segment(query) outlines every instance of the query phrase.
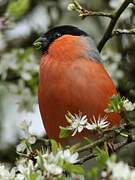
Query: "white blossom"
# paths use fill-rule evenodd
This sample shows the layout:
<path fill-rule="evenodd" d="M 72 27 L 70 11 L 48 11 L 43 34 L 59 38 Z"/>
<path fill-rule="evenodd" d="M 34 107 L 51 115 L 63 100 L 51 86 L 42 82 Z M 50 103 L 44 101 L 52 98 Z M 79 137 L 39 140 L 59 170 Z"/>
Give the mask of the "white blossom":
<path fill-rule="evenodd" d="M 74 163 L 76 162 L 79 155 L 77 152 L 73 154 L 72 155 L 69 149 L 66 150 L 62 151 L 60 151 L 58 152 L 58 156 L 60 156 L 60 158 L 61 158 L 65 161 L 73 164 Z"/>
<path fill-rule="evenodd" d="M 25 180 L 25 176 L 22 174 L 18 173 L 16 176 L 15 180 Z"/>
<path fill-rule="evenodd" d="M 17 152 L 23 152 L 27 149 L 28 149 L 27 143 L 30 144 L 34 144 L 36 141 L 36 137 L 35 136 L 30 134 L 29 131 L 29 127 L 31 124 L 31 122 L 27 121 L 25 121 L 25 120 L 21 122 L 20 125 L 21 128 L 24 132 L 24 136 L 25 134 L 24 139 L 20 144 L 18 144 L 16 148 Z"/>
<path fill-rule="evenodd" d="M 31 177 L 32 173 L 35 173 L 36 175 L 36 180 L 44 180 L 44 176 L 43 178 L 41 170 L 35 168 L 35 166 L 32 160 L 24 159 L 25 158 L 21 159 L 22 160 L 18 161 L 18 165 L 16 167 L 16 173 L 17 171 L 15 178 L 15 180 L 22 180 L 29 179 L 33 178 Z"/>
<path fill-rule="evenodd" d="M 23 174 L 24 172 L 24 175 L 27 171 L 27 173 L 31 171 L 31 170 L 35 170 L 34 169 L 33 161 L 31 160 L 29 160 L 25 162 L 20 164 L 17 166 L 17 170 Z"/>
<path fill-rule="evenodd" d="M 36 137 L 31 135 L 28 137 L 28 142 L 31 144 L 35 144 L 36 140 Z"/>
<path fill-rule="evenodd" d="M 126 111 L 133 111 L 135 108 L 135 103 L 133 103 L 127 99 L 123 101 L 123 107 L 124 107 Z"/>
<path fill-rule="evenodd" d="M 20 176 L 23 180 L 23 176 L 25 180 L 26 178 L 24 177 L 28 176 L 26 177 L 30 177 L 32 172 L 36 171 L 35 170 L 35 168 L 32 160 L 28 160 L 28 158 L 25 162 L 24 160 L 23 162 L 18 164 L 16 168 L 19 173 L 17 173 L 21 175 Z"/>
<path fill-rule="evenodd" d="M 108 160 L 107 163 L 107 171 L 109 175 L 110 173 L 110 179 L 113 180 L 125 180 L 129 179 L 130 180 L 134 180 L 135 178 L 135 170 L 131 170 L 129 166 L 127 166 L 129 165 L 121 161 L 117 163 L 115 162 L 110 161 L 112 160 Z"/>
<path fill-rule="evenodd" d="M 78 132 L 82 132 L 82 131 L 85 127 L 87 123 L 87 119 L 88 120 L 86 115 L 82 116 L 82 113 L 78 113 L 80 114 L 76 114 L 73 116 L 72 114 L 71 119 L 71 121 L 69 121 L 71 124 L 71 126 L 69 126 L 69 129 L 74 130 L 73 134 L 71 135 L 73 136 Z"/>
<path fill-rule="evenodd" d="M 89 123 L 86 115 L 82 115 L 82 113 L 80 113 L 77 115 L 78 114 L 73 115 L 70 113 L 68 113 L 66 117 L 67 120 L 71 125 L 66 128 L 69 129 L 73 131 L 72 136 L 74 136 L 78 131 L 79 133 L 83 131 L 83 129 L 91 130 L 102 129 L 107 128 L 109 126 L 109 122 L 107 120 L 107 116 L 105 115 L 104 117 L 100 117 L 100 115 L 99 115 L 97 120 L 94 115 L 93 118 L 94 119 L 90 119 Z"/>
<path fill-rule="evenodd" d="M 25 143 L 21 143 L 17 145 L 16 148 L 17 152 L 24 152 L 27 147 Z"/>
<path fill-rule="evenodd" d="M 34 105 L 36 101 L 36 97 L 32 94 L 31 88 L 26 87 L 26 82 L 33 81 L 33 79 L 38 72 L 39 65 L 37 61 L 36 57 L 32 51 L 34 51 L 30 48 L 25 49 L 19 48 L 21 49 L 14 49 L 12 50 L 8 53 L 4 53 L 1 55 L 0 66 L 0 75 L 2 80 L 5 80 L 9 75 L 9 71 L 13 72 L 13 75 L 15 72 L 15 76 L 20 77 L 17 83 L 15 84 L 12 83 L 14 82 L 8 83 L 7 82 L 6 87 L 9 91 L 11 93 L 15 96 L 19 96 L 15 99 L 17 99 L 17 104 L 19 105 L 19 109 L 21 110 L 25 110 L 32 111 L 34 107 L 32 106 Z M 23 87 L 20 87 L 20 81 L 23 82 Z M 1 41 L 1 36 L 0 39 Z M 1 43 L 0 45 L 1 47 Z M 12 58 L 12 62 L 11 60 Z M 21 62 L 20 60 L 21 58 Z M 27 58 L 27 62 L 26 60 Z"/>
<path fill-rule="evenodd" d="M 49 175 L 49 174 L 58 175 L 62 174 L 63 170 L 61 167 L 55 164 L 50 164 L 46 162 L 44 164 L 45 171 L 46 169 L 46 174 Z"/>
<path fill-rule="evenodd" d="M 47 152 L 40 157 L 38 156 L 36 157 L 37 161 L 36 167 L 38 167 L 40 165 L 41 159 L 42 157 L 43 167 L 42 167 L 44 170 L 44 176 L 50 177 L 48 176 L 53 175 L 61 175 L 63 171 L 62 167 L 59 166 L 60 155 L 59 157 L 57 154 L 53 154 L 51 151 L 51 153 Z"/>
<path fill-rule="evenodd" d="M 37 156 L 30 145 L 36 142 L 36 137 L 32 135 L 28 132 L 28 136 L 23 140 L 21 142 L 16 148 L 18 152 L 24 152 L 22 153 L 24 154 L 20 153 L 20 159 L 16 161 L 16 165 L 11 169 L 9 169 L 2 164 L 0 164 L 0 180 L 20 180 L 33 179 L 40 180 L 49 179 L 60 178 L 64 176 L 64 166 L 66 163 L 69 164 L 73 164 L 77 161 L 78 155 L 78 153 L 73 153 L 68 149 L 64 150 L 60 148 L 59 147 L 57 152 L 50 152 L 50 150 L 44 151 L 37 151 Z M 24 121 L 21 125 L 23 131 L 24 129 L 24 131 L 29 129 L 29 125 Z M 71 173 L 71 178 L 74 173 Z M 27 150 L 26 153 L 23 151 Z"/>
<path fill-rule="evenodd" d="M 32 79 L 32 75 L 28 72 L 22 72 L 21 74 L 21 78 L 26 81 L 28 81 Z"/>
<path fill-rule="evenodd" d="M 94 115 L 92 120 L 91 118 L 91 123 L 87 123 L 86 128 L 89 130 L 103 129 L 108 127 L 109 126 L 109 122 L 107 120 L 107 116 L 106 115 L 103 117 L 98 116 L 98 117 L 97 121 Z"/>
<path fill-rule="evenodd" d="M 0 179 L 3 180 L 11 180 L 15 178 L 15 168 L 13 168 L 10 170 L 7 168 L 6 168 L 4 164 L 0 164 Z"/>
<path fill-rule="evenodd" d="M 38 156 L 36 157 L 37 161 L 36 165 L 37 169 L 39 166 L 43 166 L 42 168 L 44 169 L 44 176 L 45 176 L 49 177 L 53 175 L 57 175 L 61 176 L 63 172 L 63 169 L 61 165 L 62 165 L 61 162 L 67 162 L 72 164 L 76 162 L 78 157 L 78 153 L 74 153 L 72 154 L 69 149 L 65 149 L 67 150 L 60 150 L 56 153 L 51 152 L 49 153 L 48 151 L 44 154 L 42 156 Z M 42 161 L 42 165 L 41 164 Z"/>

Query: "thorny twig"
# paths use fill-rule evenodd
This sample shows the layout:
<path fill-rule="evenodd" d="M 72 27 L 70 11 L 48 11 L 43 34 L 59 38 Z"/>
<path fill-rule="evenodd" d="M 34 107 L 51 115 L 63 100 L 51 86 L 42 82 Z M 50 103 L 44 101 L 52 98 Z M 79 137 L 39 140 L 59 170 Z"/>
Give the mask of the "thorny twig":
<path fill-rule="evenodd" d="M 117 136 L 121 136 L 125 139 L 124 140 L 116 144 L 114 144 L 113 152 L 115 152 L 122 148 L 124 146 L 129 144 L 133 142 L 135 142 L 135 135 L 126 133 L 128 134 L 121 133 L 124 132 L 128 132 L 129 127 L 130 129 L 134 129 L 135 128 L 135 124 L 125 124 L 121 126 L 121 127 L 113 129 L 113 127 L 109 134 L 108 133 L 103 136 L 102 138 L 97 140 L 92 143 L 79 148 L 77 151 L 79 153 L 86 151 L 90 152 L 90 153 L 82 158 L 81 158 L 74 164 L 81 164 L 91 159 L 96 157 L 96 154 L 94 152 L 95 147 L 98 146 L 103 145 L 105 141 L 106 142 L 107 142 L 113 139 L 119 137 Z M 122 135 L 124 134 L 124 136 Z"/>
<path fill-rule="evenodd" d="M 120 16 L 123 12 L 128 6 L 131 3 L 135 5 L 135 1 L 133 0 L 125 0 L 121 5 L 116 11 L 111 13 L 103 12 L 98 12 L 90 11 L 84 8 L 75 0 L 73 2 L 75 7 L 74 8 L 75 11 L 79 12 L 79 16 L 83 17 L 90 16 L 100 16 L 109 17 L 111 19 L 109 24 L 103 36 L 98 45 L 98 49 L 100 53 L 102 49 L 106 43 L 112 36 L 122 34 L 135 34 L 135 30 L 134 28 L 129 30 L 122 30 L 118 29 L 117 31 L 117 29 L 113 31 L 114 28 Z"/>
<path fill-rule="evenodd" d="M 75 7 L 74 6 L 74 10 L 78 12 L 80 17 L 84 17 L 82 18 L 89 16 L 101 16 L 111 18 L 113 18 L 113 14 L 112 13 L 104 12 L 97 12 L 89 10 L 86 9 L 79 4 L 78 1 L 74 0 L 73 2 Z"/>
<path fill-rule="evenodd" d="M 132 3 L 134 6 L 135 4 L 135 0 L 133 0 Z"/>
<path fill-rule="evenodd" d="M 78 149 L 77 152 L 80 153 L 84 151 L 88 151 L 93 150 L 93 148 L 102 144 L 106 141 L 108 141 L 108 140 L 113 138 L 114 137 L 114 133 L 110 133 L 110 134 L 105 135 L 100 139 L 97 140 L 90 144 L 84 146 Z"/>
<path fill-rule="evenodd" d="M 131 28 L 133 29 L 119 29 L 113 30 L 112 35 L 111 34 L 112 38 L 114 36 L 125 34 L 135 35 L 135 28 Z"/>
<path fill-rule="evenodd" d="M 119 8 L 114 12 L 113 17 L 110 22 L 107 28 L 107 29 L 104 34 L 98 45 L 98 50 L 101 52 L 102 49 L 108 40 L 112 35 L 112 32 L 116 24 L 118 19 L 119 19 L 120 16 L 123 12 L 128 6 L 129 4 L 133 2 L 133 0 L 125 0 Z"/>
<path fill-rule="evenodd" d="M 93 153 L 90 153 L 90 154 L 83 157 L 78 160 L 75 164 L 82 164 L 87 161 L 91 159 L 96 157 L 97 156 Z"/>

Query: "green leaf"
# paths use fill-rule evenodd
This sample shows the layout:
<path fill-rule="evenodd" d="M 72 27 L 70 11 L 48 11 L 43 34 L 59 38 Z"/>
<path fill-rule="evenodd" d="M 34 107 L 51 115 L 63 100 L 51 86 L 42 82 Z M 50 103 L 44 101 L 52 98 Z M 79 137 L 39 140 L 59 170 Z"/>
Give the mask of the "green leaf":
<path fill-rule="evenodd" d="M 57 142 L 53 139 L 50 140 L 51 144 L 51 148 L 52 152 L 57 153 L 59 149 L 59 146 Z"/>
<path fill-rule="evenodd" d="M 85 173 L 85 171 L 83 167 L 79 165 L 75 165 L 65 162 L 67 163 L 64 163 L 62 167 L 64 168 L 64 170 L 70 173 L 82 174 L 83 176 Z"/>
<path fill-rule="evenodd" d="M 96 180 L 100 178 L 98 178 L 99 172 L 99 171 L 97 167 L 94 167 L 88 171 L 87 174 L 88 178 L 92 180 Z"/>
<path fill-rule="evenodd" d="M 80 147 L 80 143 L 76 143 L 78 144 L 73 145 L 69 148 L 71 153 L 77 152 L 75 151 Z"/>
<path fill-rule="evenodd" d="M 65 138 L 69 136 L 71 133 L 72 132 L 71 129 L 66 128 L 64 127 L 60 127 L 60 133 L 59 137 L 61 138 Z"/>
<path fill-rule="evenodd" d="M 11 1 L 8 6 L 7 9 L 7 13 L 9 16 L 10 17 L 11 16 L 17 19 L 23 15 L 28 9 L 30 4 L 30 1 L 28 0 L 13 0 L 15 1 Z"/>
<path fill-rule="evenodd" d="M 98 163 L 98 165 L 100 168 L 104 168 L 104 167 L 106 163 L 106 162 L 109 158 L 108 152 L 107 152 L 103 150 L 98 147 L 96 147 L 96 159 Z"/>
<path fill-rule="evenodd" d="M 37 162 L 38 166 L 41 170 L 44 170 L 44 162 L 41 152 L 38 152 L 38 158 Z"/>
<path fill-rule="evenodd" d="M 123 103 L 124 97 L 122 97 L 119 95 L 114 95 L 110 97 L 110 104 L 109 102 L 107 109 L 106 107 L 105 112 L 109 113 L 112 112 L 121 112 L 123 109 Z"/>
<path fill-rule="evenodd" d="M 84 140 L 84 142 L 87 144 L 90 144 L 94 141 L 88 138 L 89 137 L 84 137 L 85 142 Z"/>
<path fill-rule="evenodd" d="M 68 178 L 64 177 L 55 177 L 51 180 L 66 180 Z"/>
<path fill-rule="evenodd" d="M 116 154 L 112 154 L 110 158 L 110 159 L 112 162 L 116 162 L 117 161 L 117 157 Z"/>
<path fill-rule="evenodd" d="M 29 180 L 37 180 L 38 175 L 39 174 L 35 172 L 31 172 L 30 175 Z"/>

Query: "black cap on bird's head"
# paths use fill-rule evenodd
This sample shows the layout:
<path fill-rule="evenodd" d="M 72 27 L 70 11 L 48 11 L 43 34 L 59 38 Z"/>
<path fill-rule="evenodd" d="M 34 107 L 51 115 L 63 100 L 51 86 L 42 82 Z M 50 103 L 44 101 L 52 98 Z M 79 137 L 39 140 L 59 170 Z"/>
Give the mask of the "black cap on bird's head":
<path fill-rule="evenodd" d="M 70 35 L 79 36 L 84 35 L 82 36 L 87 36 L 89 35 L 85 32 L 76 27 L 68 25 L 62 25 L 64 26 L 59 26 L 52 29 L 47 32 L 39 37 L 33 44 L 36 48 L 42 50 L 42 52 L 47 51 L 50 44 L 55 40 L 60 37 L 64 35 Z"/>

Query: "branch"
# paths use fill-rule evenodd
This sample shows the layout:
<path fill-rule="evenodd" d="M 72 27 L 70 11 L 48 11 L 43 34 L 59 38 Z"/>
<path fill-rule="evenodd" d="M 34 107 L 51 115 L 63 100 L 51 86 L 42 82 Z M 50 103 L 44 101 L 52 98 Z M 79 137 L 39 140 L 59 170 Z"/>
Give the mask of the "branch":
<path fill-rule="evenodd" d="M 130 130 L 135 128 L 135 124 L 133 123 L 134 124 L 128 123 L 130 124 L 124 124 L 119 127 L 120 128 L 115 128 L 115 127 L 107 131 L 105 131 L 106 135 L 105 133 L 104 136 L 100 139 L 99 139 L 92 143 L 84 146 L 80 148 L 77 149 L 77 152 L 80 153 L 84 151 L 92 151 L 94 147 L 101 145 L 106 141 L 113 139 L 113 138 L 118 136 L 122 134 L 121 133 L 126 131 L 127 132 L 128 132 L 130 128 Z"/>
<path fill-rule="evenodd" d="M 79 16 L 81 17 L 94 16 L 103 16 L 104 17 L 113 18 L 113 14 L 112 13 L 102 12 L 89 11 L 85 9 L 82 9 L 82 12 L 81 10 Z"/>
<path fill-rule="evenodd" d="M 129 135 L 127 139 L 117 144 L 116 145 L 115 150 L 114 148 L 114 152 L 118 151 L 120 149 L 124 146 L 129 144 L 135 142 L 135 135 Z"/>
<path fill-rule="evenodd" d="M 128 34 L 135 35 L 135 28 L 130 29 L 129 30 L 127 29 L 119 29 L 113 30 L 111 37 L 120 35 L 124 34 Z"/>
<path fill-rule="evenodd" d="M 112 152 L 113 152 L 113 153 L 118 151 L 119 150 L 124 146 L 129 144 L 135 142 L 135 135 L 130 136 L 129 134 L 128 138 L 121 142 L 116 144 L 114 144 L 114 148 Z M 96 154 L 92 152 L 92 153 L 89 154 L 85 156 L 84 157 L 79 159 L 75 164 L 82 164 L 87 161 L 96 157 Z M 92 144 L 89 145 L 89 149 L 91 148 L 91 149 L 97 145 L 100 145 L 101 144 L 101 140 L 100 143 L 96 141 L 95 145 L 94 142 L 92 146 Z M 85 147 L 85 148 L 80 149 L 79 152 L 81 152 L 86 150 L 88 150 L 87 147 L 88 149 L 88 145 L 86 146 Z M 103 144 L 103 141 L 102 142 Z"/>
<path fill-rule="evenodd" d="M 106 141 L 107 141 L 113 138 L 114 136 L 115 138 L 114 133 L 110 134 L 105 134 L 101 139 L 97 140 L 94 142 L 90 144 L 84 146 L 78 149 L 77 152 L 80 153 L 84 151 L 89 151 L 87 150 L 92 151 L 93 149 L 93 148 L 102 144 Z"/>
<path fill-rule="evenodd" d="M 99 41 L 98 49 L 100 53 L 102 49 L 107 41 L 111 36 L 113 30 L 116 24 L 118 19 L 123 12 L 127 7 L 127 6 L 134 1 L 131 0 L 125 0 L 117 11 L 114 13 L 112 18 L 105 33 L 104 34 L 104 35 L 100 42 Z"/>
<path fill-rule="evenodd" d="M 114 28 L 120 16 L 123 12 L 128 6 L 131 3 L 135 5 L 135 0 L 124 0 L 124 1 L 120 7 L 113 13 L 99 12 L 90 11 L 84 8 L 80 5 L 78 1 L 74 0 L 72 1 L 74 2 L 68 5 L 68 10 L 73 10 L 78 12 L 79 14 L 79 16 L 83 17 L 83 18 L 87 16 L 101 16 L 111 18 L 110 22 L 107 28 L 107 29 L 104 34 L 98 45 L 98 49 L 100 53 L 102 49 L 106 43 L 112 36 L 122 34 L 135 34 L 135 30 L 134 29 L 128 30 L 115 30 L 113 31 Z"/>
<path fill-rule="evenodd" d="M 133 0 L 132 3 L 134 6 L 135 4 L 135 0 Z"/>
<path fill-rule="evenodd" d="M 135 124 L 130 124 L 130 123 L 128 124 L 123 124 L 121 127 L 117 128 L 112 128 L 114 129 L 110 130 L 110 134 L 109 131 L 100 139 L 95 141 L 95 142 L 92 143 L 84 146 L 78 149 L 77 152 L 80 153 L 85 151 L 89 151 L 90 153 L 82 158 L 81 158 L 74 164 L 82 164 L 87 161 L 91 159 L 96 157 L 96 154 L 94 152 L 94 148 L 97 146 L 103 145 L 105 141 L 106 142 L 107 142 L 113 139 L 114 138 L 118 137 L 120 134 L 124 139 L 123 141 L 116 144 L 112 144 L 113 146 L 113 151 L 111 151 L 111 153 L 114 152 L 113 153 L 117 151 L 122 148 L 122 147 L 131 143 L 135 142 L 135 135 L 129 134 L 125 134 L 121 132 L 128 131 L 128 129 L 133 129 L 135 128 Z"/>
<path fill-rule="evenodd" d="M 82 18 L 89 16 L 101 16 L 111 18 L 113 18 L 113 14 L 112 13 L 102 12 L 97 12 L 89 10 L 86 9 L 81 6 L 78 1 L 74 0 L 73 3 L 69 4 L 68 6 L 68 10 L 73 10 L 78 12 L 80 17 L 84 17 Z"/>
<path fill-rule="evenodd" d="M 75 164 L 82 164 L 87 161 L 91 159 L 96 157 L 97 156 L 93 153 L 90 153 L 90 154 L 83 157 L 78 160 Z"/>

